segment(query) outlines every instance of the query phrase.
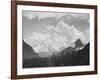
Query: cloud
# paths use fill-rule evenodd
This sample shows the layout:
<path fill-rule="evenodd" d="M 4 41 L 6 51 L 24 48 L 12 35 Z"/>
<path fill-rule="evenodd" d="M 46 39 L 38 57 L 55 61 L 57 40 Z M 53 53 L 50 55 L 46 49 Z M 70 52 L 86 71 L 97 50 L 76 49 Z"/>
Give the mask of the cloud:
<path fill-rule="evenodd" d="M 59 19 L 64 16 L 68 15 L 68 13 L 55 13 L 57 19 Z"/>
<path fill-rule="evenodd" d="M 49 33 L 43 34 L 35 32 L 34 31 L 31 38 L 35 40 L 42 39 L 40 40 L 45 40 L 51 36 Z"/>
<path fill-rule="evenodd" d="M 55 18 L 59 19 L 63 16 L 68 14 L 66 13 L 57 13 L 51 12 L 53 13 L 49 12 L 40 12 L 28 11 L 23 11 L 23 16 L 28 18 L 29 19 L 33 19 L 37 17 L 38 17 L 39 21 L 41 19 L 52 17 L 56 17 Z"/>
<path fill-rule="evenodd" d="M 38 17 L 39 20 L 51 17 L 56 17 L 54 18 L 59 19 L 63 17 L 64 16 L 68 16 L 65 18 L 69 19 L 74 18 L 72 17 L 79 19 L 80 20 L 85 19 L 89 19 L 89 14 L 87 13 L 70 13 L 68 12 L 64 13 L 60 13 L 56 12 L 58 13 L 54 12 L 46 12 L 32 11 L 23 11 L 23 16 L 28 18 L 29 19 L 33 19 L 37 17 Z"/>
<path fill-rule="evenodd" d="M 71 13 L 73 14 L 69 14 L 72 16 L 79 19 L 88 19 L 89 18 L 89 14 L 87 13 Z"/>
<path fill-rule="evenodd" d="M 90 38 L 89 29 L 83 32 L 84 40 L 84 44 L 87 44 L 90 40 Z"/>
<path fill-rule="evenodd" d="M 39 20 L 45 18 L 51 17 L 55 17 L 55 14 L 53 13 L 41 12 L 40 11 L 38 16 Z"/>
<path fill-rule="evenodd" d="M 54 30 L 56 28 L 54 27 L 55 26 L 50 25 L 46 26 L 46 29 L 49 30 Z"/>
<path fill-rule="evenodd" d="M 29 19 L 33 19 L 37 17 L 38 17 L 39 20 L 45 18 L 51 17 L 55 17 L 55 14 L 53 13 L 40 12 L 27 11 L 24 11 L 23 14 L 23 16 L 28 18 Z"/>
<path fill-rule="evenodd" d="M 35 32 L 33 32 L 33 33 L 25 38 L 24 37 L 24 41 L 33 47 L 37 45 L 38 45 L 39 41 L 40 40 L 44 40 L 42 41 L 48 40 L 51 36 L 49 33 L 43 34 Z"/>
<path fill-rule="evenodd" d="M 23 16 L 29 18 L 27 19 L 32 19 L 36 17 L 37 17 L 37 16 L 36 12 L 35 14 L 30 11 L 23 11 Z"/>

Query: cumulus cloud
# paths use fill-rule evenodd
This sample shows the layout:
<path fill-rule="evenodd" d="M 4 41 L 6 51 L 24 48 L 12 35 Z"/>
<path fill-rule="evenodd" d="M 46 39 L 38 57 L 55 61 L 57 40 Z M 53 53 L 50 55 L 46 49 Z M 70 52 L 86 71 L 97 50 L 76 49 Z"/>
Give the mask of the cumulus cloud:
<path fill-rule="evenodd" d="M 89 18 L 89 14 L 87 13 L 79 13 L 81 14 L 75 13 L 71 13 L 73 14 L 69 14 L 72 16 L 79 19 L 88 19 Z"/>
<path fill-rule="evenodd" d="M 28 18 L 29 19 L 33 19 L 37 17 L 38 17 L 39 20 L 42 19 L 50 17 L 54 17 L 58 19 L 59 19 L 63 16 L 68 14 L 66 13 L 52 13 L 54 12 L 50 13 L 51 12 L 47 13 L 49 12 L 40 12 L 28 11 L 23 11 L 23 16 Z"/>
<path fill-rule="evenodd" d="M 55 29 L 53 25 L 49 25 L 45 27 L 47 28 L 45 29 L 50 30 L 54 30 Z"/>
<path fill-rule="evenodd" d="M 43 34 L 35 32 L 34 31 L 31 38 L 35 40 L 41 39 L 39 40 L 45 40 L 51 36 L 49 33 Z"/>
<path fill-rule="evenodd" d="M 29 18 L 27 19 L 32 19 L 38 16 L 36 15 L 38 14 L 35 14 L 30 11 L 23 11 L 23 16 Z"/>
<path fill-rule="evenodd" d="M 65 13 L 61 12 L 63 13 L 50 12 L 43 12 L 39 11 L 41 12 L 37 11 L 23 11 L 23 16 L 28 18 L 29 19 L 33 19 L 37 17 L 38 17 L 39 20 L 46 18 L 52 17 L 56 17 L 54 18 L 59 19 L 63 17 L 64 16 L 68 16 L 65 18 L 69 19 L 73 17 L 75 18 L 82 19 L 88 19 L 89 18 L 89 14 L 83 13 L 78 13 L 80 14 L 76 13 L 71 13 L 67 12 Z"/>
<path fill-rule="evenodd" d="M 90 38 L 89 29 L 83 32 L 84 40 L 84 44 L 87 44 L 90 40 Z"/>
<path fill-rule="evenodd" d="M 53 13 L 39 12 L 28 11 L 24 11 L 23 14 L 23 16 L 28 18 L 29 19 L 33 19 L 37 17 L 38 17 L 39 20 L 44 18 L 51 17 L 55 17 L 55 14 Z"/>
<path fill-rule="evenodd" d="M 35 32 L 32 33 L 32 34 L 25 38 L 24 37 L 25 42 L 26 42 L 33 47 L 37 45 L 39 42 L 39 40 L 44 40 L 42 41 L 48 40 L 51 36 L 49 33 L 43 34 Z"/>

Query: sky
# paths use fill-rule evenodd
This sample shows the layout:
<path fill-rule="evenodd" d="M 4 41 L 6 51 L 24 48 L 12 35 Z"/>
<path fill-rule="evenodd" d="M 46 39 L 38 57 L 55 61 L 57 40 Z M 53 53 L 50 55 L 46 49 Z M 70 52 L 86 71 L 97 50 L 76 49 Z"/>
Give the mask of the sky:
<path fill-rule="evenodd" d="M 38 52 L 39 52 L 44 49 L 45 53 L 47 51 L 48 53 L 48 50 L 44 48 L 46 47 L 50 47 L 49 46 L 53 48 L 54 50 L 58 50 L 62 47 L 67 47 L 72 46 L 73 48 L 75 44 L 74 43 L 77 39 L 81 39 L 81 41 L 85 44 L 89 42 L 89 14 L 83 13 L 73 13 L 65 12 L 67 13 L 51 12 L 40 12 L 24 10 L 22 13 L 22 23 L 23 33 L 22 37 L 23 35 L 23 40 L 31 46 L 32 46 L 35 51 Z"/>

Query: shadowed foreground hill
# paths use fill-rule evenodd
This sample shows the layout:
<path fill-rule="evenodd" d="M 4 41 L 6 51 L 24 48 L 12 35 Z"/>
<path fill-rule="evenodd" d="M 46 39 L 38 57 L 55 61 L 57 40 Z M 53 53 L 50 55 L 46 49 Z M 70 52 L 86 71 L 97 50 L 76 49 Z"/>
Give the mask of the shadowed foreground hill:
<path fill-rule="evenodd" d="M 53 64 L 50 57 L 41 57 L 35 52 L 33 48 L 23 41 L 23 68 L 27 68 L 36 67 L 46 67 L 54 65 Z"/>
<path fill-rule="evenodd" d="M 58 64 L 55 66 L 62 66 L 60 65 L 67 66 L 71 66 L 84 65 L 89 65 L 89 42 L 83 49 L 79 50 L 75 50 L 74 48 L 70 47 L 67 48 L 57 54 L 56 57 L 55 63 Z"/>
<path fill-rule="evenodd" d="M 23 41 L 23 60 L 25 60 L 35 58 L 39 57 L 37 53 L 33 50 L 33 48 Z"/>
<path fill-rule="evenodd" d="M 74 48 L 70 47 L 66 48 L 60 52 L 56 53 L 52 53 L 54 54 L 52 56 L 44 57 L 40 57 L 34 50 L 34 49 L 23 41 L 23 68 L 27 68 L 38 67 L 52 67 L 59 66 L 57 67 L 62 66 L 72 66 L 85 65 L 89 65 L 89 48 L 90 44 L 89 43 L 85 46 L 83 47 L 85 48 L 77 50 Z"/>
<path fill-rule="evenodd" d="M 36 64 L 37 62 L 36 63 L 35 59 L 39 60 L 36 58 L 39 58 L 38 54 L 34 52 L 36 51 L 33 50 L 33 48 L 23 41 L 23 68 L 31 67 L 32 66 L 33 67 L 38 64 Z"/>

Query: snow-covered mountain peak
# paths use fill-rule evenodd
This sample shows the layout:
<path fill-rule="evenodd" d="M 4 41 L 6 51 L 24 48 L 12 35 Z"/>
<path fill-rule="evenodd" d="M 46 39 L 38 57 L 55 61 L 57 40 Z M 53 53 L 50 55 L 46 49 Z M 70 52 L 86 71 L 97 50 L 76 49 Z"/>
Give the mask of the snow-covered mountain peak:
<path fill-rule="evenodd" d="M 50 25 L 47 26 L 46 29 L 47 30 L 49 31 L 45 33 L 37 32 L 33 32 L 30 39 L 30 43 L 28 44 L 32 45 L 32 46 L 35 51 L 36 52 L 38 53 L 45 52 L 49 53 L 51 56 L 53 52 L 55 52 L 63 50 L 64 48 L 71 47 L 75 47 L 75 41 L 79 39 L 81 40 L 84 45 L 85 39 L 85 38 L 81 32 L 77 30 L 75 26 L 73 25 L 71 26 L 66 23 L 62 20 L 60 20 L 56 26 Z"/>

